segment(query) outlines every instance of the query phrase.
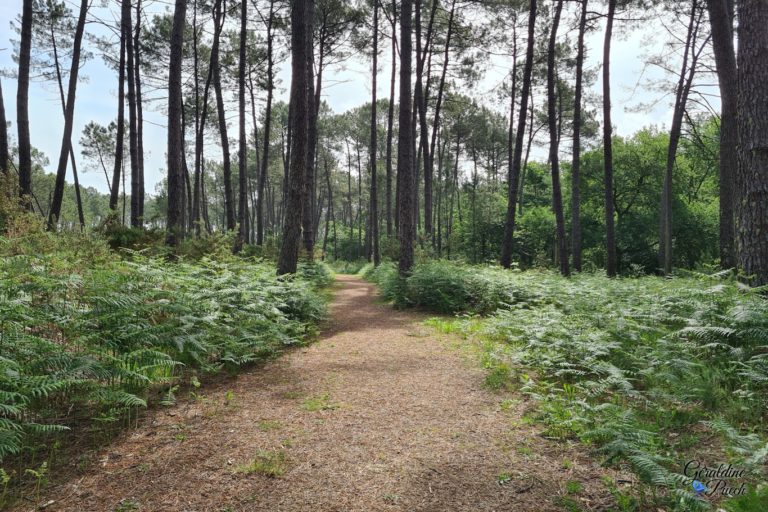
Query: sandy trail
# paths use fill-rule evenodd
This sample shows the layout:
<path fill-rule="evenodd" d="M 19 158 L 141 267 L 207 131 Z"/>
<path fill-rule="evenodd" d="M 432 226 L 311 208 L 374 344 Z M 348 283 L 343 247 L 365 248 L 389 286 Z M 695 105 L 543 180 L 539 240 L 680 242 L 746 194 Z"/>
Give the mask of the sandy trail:
<path fill-rule="evenodd" d="M 562 511 L 567 481 L 579 481 L 585 489 L 570 498 L 583 510 L 604 510 L 611 497 L 599 480 L 604 471 L 582 454 L 584 448 L 549 441 L 537 435 L 537 429 L 520 420 L 526 404 L 520 396 L 493 393 L 483 386 L 484 374 L 476 360 L 451 347 L 451 343 L 420 324 L 424 317 L 416 313 L 397 311 L 376 301 L 375 287 L 352 276 L 340 276 L 331 309 L 332 320 L 316 344 L 289 353 L 266 366 L 200 390 L 204 397 L 148 412 L 145 424 L 124 434 L 96 455 L 92 463 L 43 493 L 54 502 L 45 510 L 76 511 L 499 511 Z M 284 474 L 276 478 L 244 470 L 262 450 L 285 458 Z"/>

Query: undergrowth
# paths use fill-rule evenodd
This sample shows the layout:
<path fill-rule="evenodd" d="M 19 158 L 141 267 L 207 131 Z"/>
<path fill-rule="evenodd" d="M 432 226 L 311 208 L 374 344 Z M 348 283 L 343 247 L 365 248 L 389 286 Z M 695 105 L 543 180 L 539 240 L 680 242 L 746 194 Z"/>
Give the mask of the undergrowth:
<path fill-rule="evenodd" d="M 8 498 L 8 488 L 34 477 L 39 488 L 62 448 L 65 431 L 74 431 L 79 440 L 113 427 L 129 425 L 149 402 L 172 404 L 181 384 L 193 383 L 199 386 L 198 376 L 223 371 L 236 371 L 239 367 L 273 357 L 286 348 L 309 339 L 325 315 L 325 299 L 319 290 L 334 278 L 328 268 L 320 264 L 303 264 L 296 276 L 277 278 L 274 264 L 228 256 L 219 260 L 204 255 L 195 260 L 168 261 L 136 252 L 112 252 L 104 238 L 94 234 L 51 234 L 35 229 L 20 229 L 18 233 L 0 236 L 0 469 L 0 509 Z"/>
<path fill-rule="evenodd" d="M 488 385 L 494 388 L 513 386 L 537 401 L 535 417 L 543 426 L 543 436 L 559 440 L 577 439 L 593 447 L 606 463 L 633 470 L 644 483 L 636 499 L 624 499 L 626 510 L 651 510 L 661 506 L 674 510 L 706 510 L 713 501 L 727 510 L 768 511 L 765 471 L 768 448 L 766 426 L 768 402 L 768 303 L 758 290 L 749 290 L 723 274 L 662 278 L 607 279 L 602 275 L 583 274 L 567 279 L 547 270 L 522 272 L 441 262 L 418 264 L 410 277 L 401 280 L 392 264 L 363 268 L 363 276 L 379 284 L 384 296 L 398 306 L 416 307 L 442 313 L 463 313 L 453 321 L 438 320 L 441 331 L 453 331 L 482 341 L 484 365 L 489 369 Z M 729 500 L 714 478 L 701 479 L 710 486 L 698 497 L 694 496 L 692 470 L 685 472 L 685 463 L 693 460 L 716 467 L 722 462 L 744 470 L 743 478 L 725 481 L 736 488 L 746 482 L 747 496 Z M 480 319 L 472 313 L 489 315 Z"/>

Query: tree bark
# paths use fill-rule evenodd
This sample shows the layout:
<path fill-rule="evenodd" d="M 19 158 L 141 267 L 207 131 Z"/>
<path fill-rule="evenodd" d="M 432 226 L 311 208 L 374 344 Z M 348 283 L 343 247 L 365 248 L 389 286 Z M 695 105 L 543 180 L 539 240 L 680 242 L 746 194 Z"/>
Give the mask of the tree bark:
<path fill-rule="evenodd" d="M 118 205 L 120 186 L 120 180 L 123 167 L 125 117 L 125 86 L 126 48 L 125 33 L 121 30 L 121 35 L 118 77 L 118 107 L 116 137 L 116 144 L 114 165 L 110 201 L 109 206 L 111 210 L 116 210 Z"/>
<path fill-rule="evenodd" d="M 390 82 L 390 90 L 388 114 L 386 154 L 386 231 L 388 239 L 393 236 L 392 193 L 393 165 L 392 164 L 392 151 L 394 115 L 395 86 L 396 82 L 397 54 L 397 32 L 396 28 L 397 18 L 397 2 L 393 0 L 392 5 L 393 12 L 392 21 L 391 73 Z"/>
<path fill-rule="evenodd" d="M 581 216 L 581 134 L 582 122 L 583 71 L 585 56 L 585 38 L 588 9 L 588 0 L 581 0 L 581 11 L 579 23 L 576 64 L 576 79 L 574 97 L 573 130 L 573 147 L 571 181 L 571 246 L 573 268 L 577 273 L 582 271 L 582 239 Z"/>
<path fill-rule="evenodd" d="M 141 47 L 140 43 L 141 31 L 141 0 L 136 0 L 136 22 L 134 36 L 134 60 L 135 68 L 136 118 L 137 149 L 138 189 L 138 210 L 140 223 L 143 223 L 144 219 L 145 188 L 144 169 L 143 119 L 143 104 L 141 70 Z"/>
<path fill-rule="evenodd" d="M 736 267 L 734 215 L 734 182 L 737 169 L 738 155 L 737 92 L 738 88 L 736 55 L 734 45 L 732 1 L 727 0 L 707 0 L 713 45 L 721 99 L 721 112 L 719 156 L 720 217 L 719 234 L 720 263 L 722 268 L 731 268 Z"/>
<path fill-rule="evenodd" d="M 74 121 L 74 111 L 80 62 L 81 47 L 89 0 L 81 0 L 80 9 L 73 42 L 72 58 L 69 79 L 65 112 L 65 121 L 52 201 L 48 219 L 48 230 L 55 230 L 59 219 L 63 198 L 68 159 L 72 151 L 71 139 Z"/>
<path fill-rule="evenodd" d="M 63 84 L 63 79 L 59 59 L 56 36 L 54 31 L 53 24 L 51 24 L 51 40 L 53 49 L 54 65 L 62 111 L 65 118 L 67 117 L 66 100 Z M 70 140 L 68 153 L 70 161 L 72 165 L 78 215 L 80 224 L 82 230 L 85 226 L 84 215 L 79 180 L 73 148 Z"/>
<path fill-rule="evenodd" d="M 370 208 L 371 216 L 370 225 L 373 262 L 376 267 L 380 264 L 379 233 L 378 227 L 377 166 L 377 89 L 378 55 L 378 27 L 379 5 L 378 0 L 374 0 L 373 35 L 372 82 L 371 118 L 370 123 L 370 155 L 371 177 L 370 200 Z"/>
<path fill-rule="evenodd" d="M 553 208 L 556 220 L 557 242 L 559 265 L 561 274 L 567 277 L 570 273 L 566 241 L 565 226 L 560 179 L 559 156 L 559 146 L 555 68 L 556 64 L 556 46 L 557 36 L 563 5 L 563 0 L 558 0 L 555 10 L 548 47 L 547 85 L 548 97 L 548 121 L 550 140 L 550 149 L 549 154 L 552 184 L 553 202 Z"/>
<path fill-rule="evenodd" d="M 310 84 L 309 67 L 313 50 L 312 37 L 312 28 L 314 12 L 314 0 L 292 0 L 291 19 L 291 27 L 292 75 L 290 101 L 291 148 L 290 173 L 287 187 L 284 230 L 282 244 L 278 261 L 278 275 L 296 272 L 301 241 L 302 209 L 302 200 L 306 170 L 309 144 L 310 92 Z"/>
<path fill-rule="evenodd" d="M 169 78 L 168 109 L 168 139 L 167 143 L 168 195 L 167 229 L 166 244 L 172 247 L 178 246 L 184 236 L 184 174 L 181 142 L 182 138 L 182 71 L 183 41 L 186 7 L 186 0 L 176 0 L 175 5 L 171 38 Z"/>
<path fill-rule="evenodd" d="M 523 147 L 529 96 L 530 92 L 535 43 L 535 25 L 537 13 L 537 0 L 531 0 L 528 25 L 528 36 L 526 56 L 526 61 L 524 67 L 521 100 L 513 159 L 509 162 L 508 187 L 508 201 L 504 235 L 501 254 L 501 265 L 505 268 L 511 268 L 513 242 L 515 223 L 517 192 L 521 169 Z"/>
<path fill-rule="evenodd" d="M 414 261 L 415 219 L 414 198 L 414 155 L 413 132 L 411 128 L 412 106 L 411 84 L 412 24 L 412 0 L 401 0 L 401 49 L 399 122 L 397 176 L 399 207 L 399 239 L 400 243 L 399 274 L 404 277 L 410 274 Z"/>
<path fill-rule="evenodd" d="M 224 197 L 225 205 L 226 227 L 228 231 L 235 230 L 236 218 L 232 182 L 232 172 L 230 150 L 226 118 L 226 113 L 222 90 L 220 67 L 219 61 L 220 47 L 219 39 L 221 33 L 217 33 L 212 48 L 211 64 L 213 72 L 213 86 L 217 104 L 218 120 L 221 140 L 223 159 Z M 222 9 L 222 1 L 220 0 L 216 4 L 214 17 L 215 23 L 223 25 L 226 15 L 226 9 Z"/>
<path fill-rule="evenodd" d="M 131 18 L 131 0 L 122 0 L 122 15 L 121 30 L 126 43 L 126 51 L 127 67 L 126 71 L 128 87 L 129 124 L 129 148 L 131 176 L 130 222 L 132 227 L 141 227 L 140 197 L 140 177 L 138 155 L 138 141 L 136 91 L 136 78 L 133 25 Z"/>
<path fill-rule="evenodd" d="M 17 114 L 19 177 L 19 193 L 26 208 L 32 210 L 31 196 L 32 192 L 32 172 L 31 147 L 28 106 L 32 36 L 33 0 L 24 0 L 23 5 L 19 52 L 18 84 L 16 105 L 17 109 Z"/>
<path fill-rule="evenodd" d="M 609 0 L 609 4 L 604 42 L 603 65 L 603 110 L 604 120 L 603 124 L 604 162 L 604 198 L 606 229 L 606 270 L 608 277 L 615 277 L 617 273 L 617 263 L 615 233 L 613 186 L 613 162 L 611 106 L 610 69 L 610 55 L 612 34 L 617 0 Z"/>
<path fill-rule="evenodd" d="M 738 86 L 739 152 L 737 182 L 738 197 L 737 206 L 737 242 L 739 267 L 753 286 L 768 285 L 768 101 L 768 4 L 763 0 L 741 0 L 739 4 Z"/>
<path fill-rule="evenodd" d="M 314 65 L 314 44 L 310 48 L 307 62 L 308 98 L 309 119 L 308 124 L 308 145 L 306 151 L 306 161 L 304 183 L 302 198 L 303 203 L 302 210 L 302 239 L 307 258 L 311 261 L 313 258 L 315 238 L 314 225 L 315 193 L 315 149 L 317 144 L 318 134 L 319 97 L 315 94 L 320 92 L 321 84 L 321 76 L 318 71 L 318 82 L 315 86 Z M 320 61 L 322 67 L 322 50 L 323 44 L 321 40 Z"/>
<path fill-rule="evenodd" d="M 9 175 L 10 162 L 8 134 L 7 129 L 7 124 L 3 94 L 2 89 L 2 82 L 0 79 L 0 173 L 4 175 Z"/>
<path fill-rule="evenodd" d="M 239 168 L 238 182 L 239 186 L 238 219 L 239 225 L 238 236 L 235 243 L 234 251 L 239 252 L 247 241 L 248 235 L 248 190 L 247 167 L 247 148 L 246 115 L 245 78 L 246 58 L 247 30 L 247 6 L 248 0 L 241 0 L 241 7 L 238 82 L 239 134 L 239 154 L 238 158 Z"/>
<path fill-rule="evenodd" d="M 272 108 L 274 83 L 274 78 L 273 35 L 272 30 L 274 15 L 274 1 L 272 0 L 270 4 L 269 16 L 267 22 L 267 33 L 266 37 L 267 49 L 267 94 L 265 111 L 263 151 L 261 166 L 257 188 L 257 234 L 256 245 L 261 246 L 264 242 L 264 201 L 265 185 L 268 171 Z"/>
<path fill-rule="evenodd" d="M 442 70 L 438 90 L 437 96 L 429 150 L 429 155 L 427 165 L 428 169 L 425 175 L 425 230 L 428 235 L 431 235 L 433 230 L 432 220 L 433 200 L 432 181 L 434 173 L 434 164 L 437 136 L 439 129 L 440 116 L 447 74 L 449 59 L 449 55 L 456 4 L 456 0 L 453 0 L 450 9 L 444 50 Z M 427 192 L 426 182 L 429 181 L 429 195 Z"/>

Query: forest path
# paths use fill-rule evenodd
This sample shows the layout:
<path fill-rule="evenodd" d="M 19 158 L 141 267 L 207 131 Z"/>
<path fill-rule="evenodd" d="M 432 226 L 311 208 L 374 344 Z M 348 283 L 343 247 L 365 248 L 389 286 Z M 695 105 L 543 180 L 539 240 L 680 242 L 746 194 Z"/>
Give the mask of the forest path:
<path fill-rule="evenodd" d="M 150 411 L 144 425 L 126 432 L 94 457 L 90 466 L 44 493 L 54 502 L 46 510 L 91 511 L 410 511 L 521 511 L 604 510 L 611 497 L 599 479 L 606 472 L 582 454 L 583 448 L 544 440 L 522 417 L 527 403 L 518 395 L 493 393 L 484 387 L 484 374 L 474 353 L 456 349 L 469 343 L 446 338 L 421 325 L 424 315 L 396 310 L 377 301 L 375 287 L 353 276 L 340 276 L 331 309 L 332 320 L 316 343 L 289 353 L 263 367 L 199 390 L 205 397 Z M 578 480 L 584 490 L 567 497 L 566 483 Z M 285 473 L 275 478 L 263 472 L 282 467 Z M 261 454 L 262 467 L 246 468 Z M 572 500 L 579 508 L 564 508 L 563 499 Z"/>

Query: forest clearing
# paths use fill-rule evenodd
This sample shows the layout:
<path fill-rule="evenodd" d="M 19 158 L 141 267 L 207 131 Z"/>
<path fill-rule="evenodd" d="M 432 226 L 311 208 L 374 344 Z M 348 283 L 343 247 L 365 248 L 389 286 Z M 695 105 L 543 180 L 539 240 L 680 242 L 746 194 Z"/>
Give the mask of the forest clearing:
<path fill-rule="evenodd" d="M 768 497 L 768 2 L 757 0 L 8 0 L 0 4 L 0 102 L 0 511 L 224 511 L 767 512 Z"/>

